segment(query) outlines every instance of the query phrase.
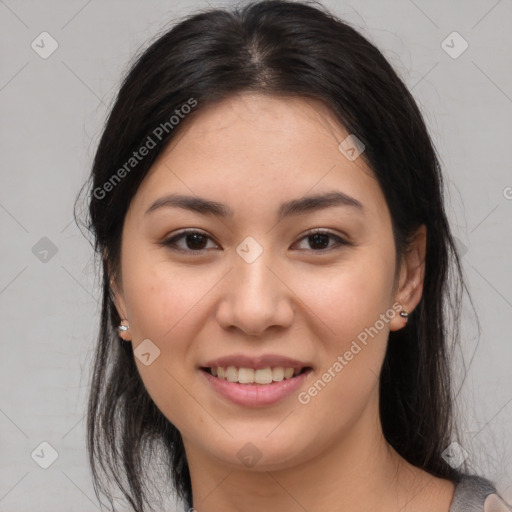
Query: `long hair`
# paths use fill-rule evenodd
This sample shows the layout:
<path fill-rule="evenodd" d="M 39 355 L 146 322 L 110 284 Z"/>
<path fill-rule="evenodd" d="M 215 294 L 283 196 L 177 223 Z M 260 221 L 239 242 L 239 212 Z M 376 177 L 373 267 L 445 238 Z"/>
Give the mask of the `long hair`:
<path fill-rule="evenodd" d="M 163 456 L 177 494 L 192 507 L 191 482 L 180 432 L 166 419 L 150 398 L 138 373 L 131 346 L 119 340 L 115 327 L 121 322 L 113 302 L 110 281 L 119 277 L 121 231 L 129 204 L 154 161 L 184 124 L 193 121 L 196 112 L 207 105 L 245 90 L 273 95 L 308 97 L 323 101 L 350 134 L 355 134 L 366 145 L 362 157 L 378 179 L 391 214 L 398 259 L 403 256 L 416 229 L 423 224 L 427 227 L 426 265 L 422 298 L 403 331 L 391 332 L 380 378 L 380 415 L 385 438 L 404 459 L 435 476 L 458 481 L 463 473 L 447 464 L 440 455 L 456 435 L 449 367 L 451 339 L 456 337 L 463 282 L 461 267 L 443 204 L 443 185 L 439 162 L 421 114 L 410 92 L 379 50 L 357 31 L 318 5 L 275 0 L 250 3 L 230 10 L 214 9 L 188 16 L 151 43 L 136 59 L 124 79 L 105 125 L 94 159 L 90 181 L 87 226 L 94 236 L 95 251 L 102 262 L 102 310 L 88 405 L 87 444 L 96 493 L 100 491 L 112 500 L 104 480 L 115 482 L 135 511 L 142 512 L 151 507 L 149 483 L 143 468 L 151 462 L 153 450 Z M 178 126 L 171 127 L 170 118 L 195 101 L 195 107 Z M 151 136 L 153 148 L 142 160 L 131 161 L 132 156 Z"/>

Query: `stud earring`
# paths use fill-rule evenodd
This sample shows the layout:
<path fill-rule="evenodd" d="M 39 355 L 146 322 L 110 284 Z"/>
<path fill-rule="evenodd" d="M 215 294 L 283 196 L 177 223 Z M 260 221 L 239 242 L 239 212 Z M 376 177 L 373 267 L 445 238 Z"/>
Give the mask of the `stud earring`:
<path fill-rule="evenodd" d="M 123 336 L 129 329 L 129 324 L 127 320 L 122 320 L 120 325 L 117 328 L 119 335 L 122 339 L 126 341 L 131 341 Z"/>
<path fill-rule="evenodd" d="M 407 311 L 403 310 L 401 311 L 400 312 L 400 316 L 406 320 L 407 322 L 409 315 L 409 313 Z"/>

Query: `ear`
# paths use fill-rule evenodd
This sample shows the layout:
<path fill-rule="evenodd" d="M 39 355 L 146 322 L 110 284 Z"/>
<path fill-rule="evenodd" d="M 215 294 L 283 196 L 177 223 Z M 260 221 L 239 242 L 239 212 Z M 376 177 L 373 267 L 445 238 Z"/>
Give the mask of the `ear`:
<path fill-rule="evenodd" d="M 426 225 L 421 225 L 416 232 L 406 252 L 403 256 L 399 272 L 398 284 L 395 294 L 395 301 L 401 305 L 401 310 L 404 310 L 410 314 L 415 308 L 420 301 L 422 296 L 425 271 L 426 243 Z M 390 329 L 393 331 L 399 330 L 405 326 L 407 319 L 398 314 L 390 321 Z"/>

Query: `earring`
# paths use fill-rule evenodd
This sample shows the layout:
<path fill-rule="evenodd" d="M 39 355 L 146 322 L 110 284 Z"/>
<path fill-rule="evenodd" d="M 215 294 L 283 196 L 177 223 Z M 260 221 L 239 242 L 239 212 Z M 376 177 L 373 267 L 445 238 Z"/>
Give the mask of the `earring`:
<path fill-rule="evenodd" d="M 126 341 L 131 341 L 123 336 L 129 329 L 129 325 L 128 321 L 123 319 L 121 322 L 121 323 L 117 328 L 119 335 L 122 339 Z"/>
<path fill-rule="evenodd" d="M 406 310 L 402 310 L 401 312 L 400 310 L 400 316 L 406 320 L 407 322 L 409 315 L 409 314 Z"/>

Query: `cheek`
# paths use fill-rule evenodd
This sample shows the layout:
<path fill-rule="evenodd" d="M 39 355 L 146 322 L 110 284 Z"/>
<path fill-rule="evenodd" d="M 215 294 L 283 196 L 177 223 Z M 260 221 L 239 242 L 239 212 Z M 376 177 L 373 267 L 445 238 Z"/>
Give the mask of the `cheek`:
<path fill-rule="evenodd" d="M 205 301 L 209 293 L 222 276 L 218 271 L 209 271 L 200 267 L 171 265 L 165 257 L 160 254 L 138 249 L 135 245 L 131 247 L 126 246 L 126 255 L 123 260 L 123 283 L 134 352 L 143 340 L 149 339 L 159 348 L 159 354 L 150 365 L 145 365 L 136 356 L 135 361 L 141 377 L 148 392 L 161 411 L 179 428 L 186 415 L 183 411 L 193 408 L 194 404 L 189 395 L 180 383 L 186 382 L 197 358 L 195 340 L 200 337 L 200 332 L 204 323 L 197 318 L 204 309 Z"/>
<path fill-rule="evenodd" d="M 305 399 L 311 398 L 311 405 L 318 417 L 324 417 L 327 403 L 344 403 L 344 421 L 354 417 L 364 408 L 378 384 L 378 378 L 385 354 L 391 318 L 397 313 L 390 307 L 394 274 L 394 246 L 390 243 L 387 249 L 361 251 L 348 261 L 323 273 L 312 274 L 300 284 L 297 280 L 296 285 L 308 308 L 316 314 L 308 316 L 315 324 L 309 327 L 317 334 L 316 341 L 325 355 L 322 359 L 322 367 L 316 376 L 316 380 Z"/>
<path fill-rule="evenodd" d="M 221 276 L 200 266 L 171 265 L 164 252 L 160 249 L 156 251 L 143 251 L 127 247 L 123 270 L 123 282 L 127 303 L 127 309 L 133 325 L 133 333 L 140 339 L 153 337 L 161 342 L 175 344 L 178 349 L 179 341 L 184 338 L 178 334 L 194 315 L 195 307 L 200 308 L 201 302 Z"/>
<path fill-rule="evenodd" d="M 201 409 L 191 393 L 189 384 L 194 366 L 199 355 L 194 340 L 200 337 L 203 323 L 197 318 L 203 309 L 204 299 L 216 280 L 206 277 L 204 272 L 187 270 L 181 271 L 169 266 L 157 265 L 135 270 L 127 280 L 126 295 L 130 297 L 129 312 L 134 328 L 132 345 L 135 351 L 141 341 L 150 338 L 160 351 L 158 356 L 148 367 L 135 357 L 137 368 L 145 387 L 155 404 L 173 425 L 181 431 L 190 431 L 197 427 L 192 425 L 202 422 Z"/>
<path fill-rule="evenodd" d="M 328 269 L 309 272 L 305 278 L 296 280 L 293 286 L 299 296 L 310 310 L 309 317 L 315 318 L 322 327 L 322 339 L 329 339 L 331 344 L 339 349 L 366 328 L 374 324 L 390 307 L 394 274 L 394 266 L 393 253 L 389 254 L 384 251 L 361 251 L 347 261 Z"/>
<path fill-rule="evenodd" d="M 337 436 L 361 416 L 369 403 L 377 399 L 378 379 L 385 355 L 389 330 L 389 319 L 382 321 L 381 316 L 387 313 L 391 316 L 397 314 L 389 306 L 390 290 L 393 282 L 392 275 L 388 274 L 389 265 L 374 258 L 370 267 L 362 262 L 344 271 L 337 270 L 332 275 L 316 280 L 316 288 L 304 283 L 303 293 L 307 295 L 306 303 L 319 317 L 312 328 L 316 334 L 317 347 L 322 351 L 321 367 L 298 400 L 304 406 L 303 413 L 309 417 L 314 417 L 317 424 L 328 431 L 325 437 Z M 337 418 L 334 422 L 333 415 Z"/>

